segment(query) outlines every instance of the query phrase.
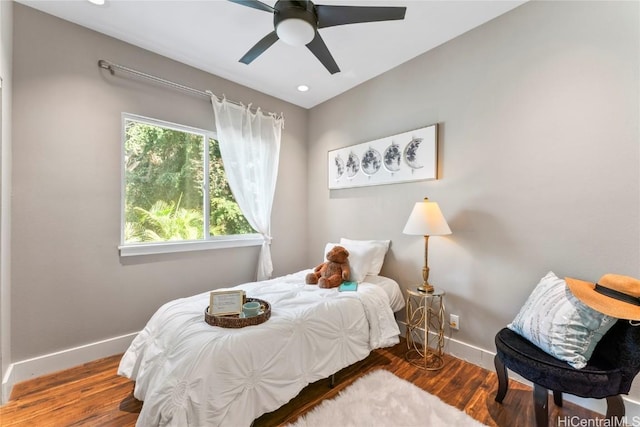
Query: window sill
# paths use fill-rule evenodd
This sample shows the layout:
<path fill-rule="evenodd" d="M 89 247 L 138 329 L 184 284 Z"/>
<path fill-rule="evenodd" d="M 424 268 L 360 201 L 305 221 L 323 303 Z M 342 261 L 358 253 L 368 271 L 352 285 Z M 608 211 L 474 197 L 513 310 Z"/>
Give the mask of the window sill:
<path fill-rule="evenodd" d="M 253 246 L 261 246 L 264 240 L 260 234 L 251 234 L 240 236 L 215 237 L 210 240 L 169 242 L 155 243 L 146 243 L 121 245 L 118 247 L 121 257 L 161 254 L 205 250 L 231 248 Z"/>

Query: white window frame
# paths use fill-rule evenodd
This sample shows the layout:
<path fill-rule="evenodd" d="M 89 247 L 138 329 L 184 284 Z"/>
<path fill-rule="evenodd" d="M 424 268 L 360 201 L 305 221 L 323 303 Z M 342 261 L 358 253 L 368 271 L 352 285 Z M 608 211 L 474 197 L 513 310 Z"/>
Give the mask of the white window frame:
<path fill-rule="evenodd" d="M 146 117 L 129 113 L 122 113 L 121 118 L 121 204 L 120 208 L 121 218 L 119 253 L 121 257 L 173 253 L 191 251 L 253 246 L 260 246 L 264 240 L 260 233 L 218 236 L 208 235 L 210 206 L 208 186 L 209 188 L 209 139 L 217 139 L 215 132 Z M 203 135 L 204 139 L 203 156 L 204 180 L 203 184 L 204 190 L 204 235 L 201 240 L 192 240 L 160 242 L 125 243 L 125 206 L 126 194 L 125 147 L 126 129 L 125 124 L 128 119 L 156 126 L 172 129 L 177 131 L 193 133 Z"/>

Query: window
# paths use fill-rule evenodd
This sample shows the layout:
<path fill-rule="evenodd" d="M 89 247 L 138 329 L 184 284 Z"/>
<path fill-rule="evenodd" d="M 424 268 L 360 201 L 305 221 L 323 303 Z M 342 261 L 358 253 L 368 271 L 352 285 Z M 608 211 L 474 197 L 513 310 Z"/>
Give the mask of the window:
<path fill-rule="evenodd" d="M 123 186 L 121 256 L 260 244 L 262 239 L 249 224 L 239 208 L 228 185 L 217 141 L 212 132 L 169 123 L 123 113 Z"/>

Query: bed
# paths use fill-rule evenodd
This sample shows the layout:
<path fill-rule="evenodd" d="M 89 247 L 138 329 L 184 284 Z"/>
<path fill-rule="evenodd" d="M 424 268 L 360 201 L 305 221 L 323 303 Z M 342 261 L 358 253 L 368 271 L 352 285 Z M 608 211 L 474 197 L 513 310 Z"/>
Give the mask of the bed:
<path fill-rule="evenodd" d="M 308 270 L 266 281 L 243 284 L 232 288 L 245 290 L 247 296 L 268 301 L 271 306 L 271 318 L 263 324 L 238 329 L 220 328 L 204 322 L 204 313 L 209 301 L 209 292 L 168 302 L 158 309 L 124 354 L 117 373 L 135 381 L 134 397 L 144 402 L 137 422 L 137 426 L 248 426 L 260 415 L 275 410 L 293 398 L 309 383 L 328 377 L 341 369 L 367 357 L 372 349 L 396 345 L 399 341 L 399 331 L 393 312 L 403 309 L 404 301 L 398 284 L 391 279 L 377 275 L 379 269 L 370 263 L 356 266 L 361 275 L 357 292 L 339 292 L 337 288 L 325 289 L 303 283 Z M 355 252 L 351 251 L 352 275 L 359 258 Z"/>

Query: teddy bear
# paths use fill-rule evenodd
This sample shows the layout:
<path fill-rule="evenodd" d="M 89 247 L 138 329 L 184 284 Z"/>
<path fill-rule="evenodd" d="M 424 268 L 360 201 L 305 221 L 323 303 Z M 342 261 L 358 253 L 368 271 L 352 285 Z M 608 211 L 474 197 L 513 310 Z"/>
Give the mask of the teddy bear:
<path fill-rule="evenodd" d="M 350 276 L 350 268 L 348 259 L 349 253 L 343 246 L 334 246 L 326 255 L 327 261 L 317 266 L 312 273 L 308 273 L 305 279 L 306 284 L 316 284 L 321 288 L 331 288 L 338 287 L 344 281 L 348 281 Z"/>

